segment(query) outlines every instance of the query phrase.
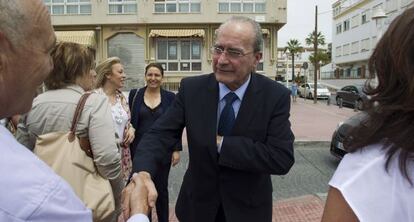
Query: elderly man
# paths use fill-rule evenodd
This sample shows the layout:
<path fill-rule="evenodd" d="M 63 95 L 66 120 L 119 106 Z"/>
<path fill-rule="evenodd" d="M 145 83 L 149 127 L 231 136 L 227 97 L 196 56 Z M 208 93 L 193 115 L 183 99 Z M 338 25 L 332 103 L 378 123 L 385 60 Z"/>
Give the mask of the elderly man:
<path fill-rule="evenodd" d="M 294 163 L 293 148 L 294 137 L 289 123 L 290 97 L 289 91 L 281 85 L 255 72 L 256 67 L 262 58 L 262 46 L 263 40 L 260 25 L 251 19 L 243 17 L 233 17 L 219 27 L 214 45 L 211 49 L 214 73 L 184 79 L 175 100 L 168 110 L 142 139 L 137 148 L 134 160 L 134 170 L 145 177 L 146 184 L 150 184 L 160 162 L 180 136 L 184 126 L 187 132 L 189 155 L 189 162 L 176 205 L 176 215 L 181 222 L 220 222 L 224 221 L 237 222 L 251 221 L 270 222 L 272 218 L 272 187 L 270 174 L 282 175 L 287 173 Z M 148 187 L 150 204 L 153 207 L 156 192 L 152 186 Z"/>
<path fill-rule="evenodd" d="M 0 102 L 2 106 L 0 110 L 0 119 L 29 111 L 38 86 L 42 83 L 53 67 L 51 60 L 50 53 L 55 44 L 56 40 L 47 9 L 41 0 L 0 0 Z M 26 148 L 19 144 L 5 127 L 0 126 L 0 217 L 0 221 L 40 221 L 44 222 L 51 221 L 92 221 L 91 213 L 76 196 L 68 184 L 58 176 L 44 163 L 37 158 Z M 146 192 L 143 186 L 141 177 L 135 175 L 124 196 L 130 207 L 126 209 L 128 214 L 135 215 L 128 221 L 148 221 L 145 215 L 148 211 Z"/>

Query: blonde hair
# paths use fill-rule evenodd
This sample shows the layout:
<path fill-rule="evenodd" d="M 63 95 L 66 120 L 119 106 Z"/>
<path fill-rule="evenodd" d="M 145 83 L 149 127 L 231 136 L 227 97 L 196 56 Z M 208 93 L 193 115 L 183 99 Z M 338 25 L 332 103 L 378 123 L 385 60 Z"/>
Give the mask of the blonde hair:
<path fill-rule="evenodd" d="M 120 58 L 116 57 L 112 57 L 108 58 L 99 64 L 96 68 L 97 77 L 96 80 L 96 88 L 100 88 L 101 87 L 105 84 L 106 80 L 106 75 L 111 74 L 112 74 L 112 66 L 115 64 L 121 64 L 121 62 Z"/>

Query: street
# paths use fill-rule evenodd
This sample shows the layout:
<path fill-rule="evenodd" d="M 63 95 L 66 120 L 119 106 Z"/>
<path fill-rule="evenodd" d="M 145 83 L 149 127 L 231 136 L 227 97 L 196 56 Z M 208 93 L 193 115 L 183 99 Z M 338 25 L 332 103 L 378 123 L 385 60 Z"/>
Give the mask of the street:
<path fill-rule="evenodd" d="M 278 200 L 302 196 L 305 195 L 314 194 L 319 195 L 327 192 L 328 185 L 327 185 L 339 162 L 339 160 L 330 155 L 328 144 L 319 143 L 314 145 L 312 144 L 304 146 L 303 145 L 295 146 L 295 164 L 287 175 L 281 176 L 272 176 L 272 181 L 274 190 L 273 197 L 274 200 Z"/>
<path fill-rule="evenodd" d="M 327 192 L 327 184 L 339 162 L 336 158 L 330 155 L 329 150 L 328 143 L 308 143 L 309 145 L 300 144 L 295 146 L 295 164 L 287 175 L 281 176 L 272 176 L 273 190 L 273 197 L 274 201 L 290 198 L 313 194 L 319 195 Z M 178 166 L 171 168 L 169 183 L 170 204 L 175 204 L 185 170 L 188 163 L 188 152 L 184 150 L 181 154 L 181 160 Z"/>

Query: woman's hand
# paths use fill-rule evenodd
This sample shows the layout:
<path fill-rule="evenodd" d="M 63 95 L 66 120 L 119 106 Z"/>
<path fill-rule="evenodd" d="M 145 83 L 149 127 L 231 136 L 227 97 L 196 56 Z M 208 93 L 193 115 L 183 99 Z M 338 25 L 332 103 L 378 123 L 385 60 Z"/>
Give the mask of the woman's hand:
<path fill-rule="evenodd" d="M 174 151 L 172 154 L 172 158 L 171 162 L 172 166 L 175 166 L 179 163 L 180 159 L 180 155 L 179 151 Z"/>
<path fill-rule="evenodd" d="M 123 143 L 126 145 L 128 145 L 132 143 L 135 137 L 135 130 L 132 126 L 131 124 L 126 131 L 124 135 L 124 139 Z"/>

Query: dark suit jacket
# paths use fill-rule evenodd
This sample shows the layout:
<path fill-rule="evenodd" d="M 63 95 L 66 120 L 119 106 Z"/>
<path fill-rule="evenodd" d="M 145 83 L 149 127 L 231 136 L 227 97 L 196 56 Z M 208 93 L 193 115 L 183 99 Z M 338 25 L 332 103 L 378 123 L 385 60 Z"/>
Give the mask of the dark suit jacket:
<path fill-rule="evenodd" d="M 290 95 L 289 90 L 266 77 L 259 74 L 252 74 L 250 82 L 241 104 L 231 136 L 225 136 L 222 145 L 220 154 L 218 157 L 216 140 L 217 132 L 217 116 L 219 89 L 214 74 L 186 78 L 182 80 L 180 89 L 170 109 L 161 117 L 157 123 L 144 137 L 138 146 L 136 158 L 134 160 L 134 171 L 147 171 L 152 175 L 156 170 L 158 161 L 165 155 L 167 149 L 181 134 L 182 129 L 186 126 L 189 154 L 189 165 L 185 174 L 176 206 L 176 215 L 181 222 L 213 222 L 218 208 L 221 203 L 228 222 L 249 222 L 253 221 L 268 222 L 272 221 L 272 186 L 270 174 L 282 175 L 287 173 L 294 163 L 293 146 L 294 137 L 290 127 L 289 117 L 290 105 Z"/>
<path fill-rule="evenodd" d="M 139 121 L 139 111 L 144 100 L 144 95 L 146 87 L 143 87 L 138 90 L 136 89 L 131 90 L 129 94 L 128 101 L 129 106 L 131 113 L 131 123 L 135 129 L 139 128 L 138 127 Z M 163 112 L 165 113 L 166 111 L 172 103 L 175 97 L 175 94 L 169 91 L 165 90 L 161 88 L 160 92 L 161 94 L 161 104 Z M 181 137 L 171 148 L 170 154 L 174 151 L 180 151 L 182 150 L 182 146 Z M 135 140 L 134 140 L 130 147 L 135 150 L 137 145 L 138 145 L 139 141 Z M 164 158 L 164 163 L 170 161 L 171 159 L 171 155 L 168 155 L 170 156 Z M 135 138 L 137 138 L 137 135 L 138 131 L 136 129 L 135 133 Z M 134 102 L 133 100 L 136 94 L 136 97 Z"/>

